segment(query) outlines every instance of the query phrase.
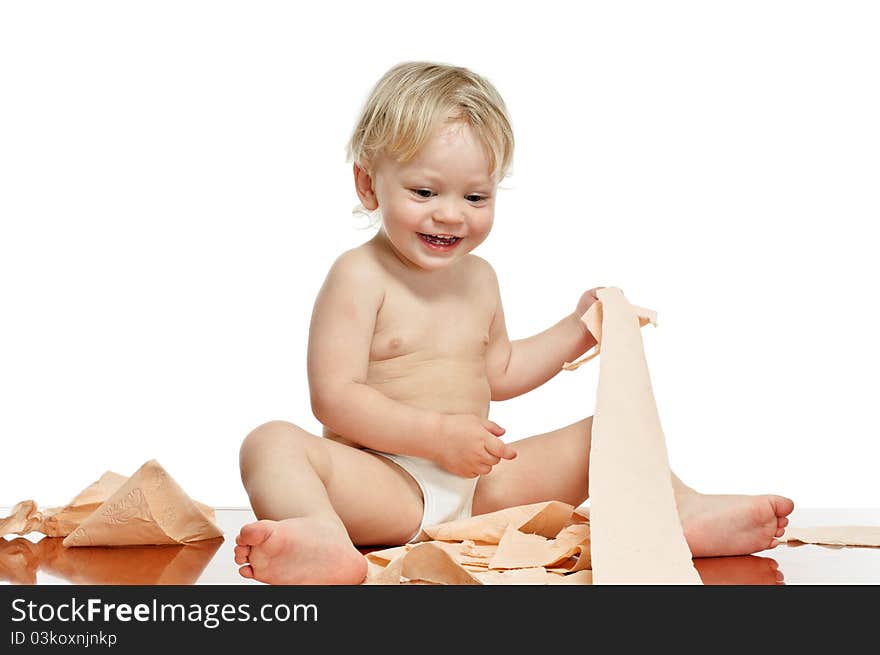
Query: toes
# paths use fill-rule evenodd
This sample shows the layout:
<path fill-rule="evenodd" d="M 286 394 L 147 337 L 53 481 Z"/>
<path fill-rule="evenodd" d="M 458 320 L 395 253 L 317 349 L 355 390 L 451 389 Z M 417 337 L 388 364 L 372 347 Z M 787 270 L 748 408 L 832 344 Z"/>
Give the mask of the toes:
<path fill-rule="evenodd" d="M 779 540 L 774 538 L 771 542 L 769 548 L 771 549 L 776 547 L 780 543 Z"/>
<path fill-rule="evenodd" d="M 785 517 L 793 511 L 794 507 L 794 502 L 788 498 L 780 496 L 769 496 L 770 500 L 773 506 L 777 517 Z"/>
<path fill-rule="evenodd" d="M 777 527 L 780 528 L 785 528 L 789 523 L 789 519 L 785 517 L 780 517 L 777 521 Z"/>
<path fill-rule="evenodd" d="M 251 548 L 250 546 L 236 546 L 234 550 L 234 559 L 235 563 L 240 565 L 248 562 Z"/>
<path fill-rule="evenodd" d="M 243 526 L 239 534 L 236 538 L 236 543 L 240 546 L 253 546 L 262 544 L 272 534 L 274 527 L 274 522 L 266 520 L 260 520 Z"/>
<path fill-rule="evenodd" d="M 239 571 L 240 575 L 245 578 L 252 579 L 255 577 L 252 567 L 249 565 L 240 568 Z"/>

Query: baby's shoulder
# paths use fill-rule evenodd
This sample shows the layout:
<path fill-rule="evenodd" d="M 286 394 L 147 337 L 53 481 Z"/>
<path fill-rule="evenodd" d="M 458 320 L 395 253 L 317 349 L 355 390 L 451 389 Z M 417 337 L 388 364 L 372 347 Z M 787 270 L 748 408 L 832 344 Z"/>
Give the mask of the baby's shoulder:
<path fill-rule="evenodd" d="M 377 275 L 381 273 L 381 267 L 374 254 L 371 250 L 363 245 L 342 252 L 334 261 L 330 269 L 330 274 L 343 277 L 356 276 L 360 277 Z"/>
<path fill-rule="evenodd" d="M 464 262 L 469 269 L 468 273 L 471 278 L 475 279 L 478 283 L 486 285 L 491 288 L 497 288 L 498 284 L 497 274 L 491 264 L 486 260 L 479 256 L 469 253 Z"/>
<path fill-rule="evenodd" d="M 369 295 L 380 294 L 383 287 L 384 273 L 372 254 L 361 247 L 355 247 L 340 254 L 333 262 L 326 276 L 325 287 L 343 289 L 352 294 L 364 294 Z"/>

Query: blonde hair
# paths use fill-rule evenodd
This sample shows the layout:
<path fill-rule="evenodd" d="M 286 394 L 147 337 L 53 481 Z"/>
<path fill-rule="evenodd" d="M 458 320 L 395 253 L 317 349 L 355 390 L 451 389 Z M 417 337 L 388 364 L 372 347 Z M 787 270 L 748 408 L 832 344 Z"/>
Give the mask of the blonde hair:
<path fill-rule="evenodd" d="M 371 91 L 347 145 L 347 159 L 365 167 L 383 152 L 400 161 L 407 161 L 417 154 L 440 121 L 464 122 L 472 128 L 486 149 L 496 182 L 506 176 L 511 166 L 514 147 L 514 137 L 504 101 L 493 85 L 486 79 L 465 68 L 438 63 L 417 61 L 400 63 L 386 72 Z"/>

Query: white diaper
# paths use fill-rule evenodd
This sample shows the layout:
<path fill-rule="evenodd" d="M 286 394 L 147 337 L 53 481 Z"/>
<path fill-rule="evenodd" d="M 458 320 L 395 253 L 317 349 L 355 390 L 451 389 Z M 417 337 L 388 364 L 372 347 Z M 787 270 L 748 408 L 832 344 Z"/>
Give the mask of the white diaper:
<path fill-rule="evenodd" d="M 479 477 L 467 478 L 450 473 L 430 460 L 411 456 L 391 454 L 374 450 L 366 449 L 370 452 L 388 459 L 399 465 L 412 476 L 419 486 L 423 495 L 424 509 L 422 520 L 418 530 L 408 541 L 415 539 L 424 527 L 449 521 L 470 517 L 475 489 Z"/>

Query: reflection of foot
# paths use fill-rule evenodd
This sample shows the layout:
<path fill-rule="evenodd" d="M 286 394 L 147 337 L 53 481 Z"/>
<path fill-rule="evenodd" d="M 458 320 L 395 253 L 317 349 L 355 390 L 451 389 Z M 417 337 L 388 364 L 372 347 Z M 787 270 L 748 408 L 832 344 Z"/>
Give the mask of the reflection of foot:
<path fill-rule="evenodd" d="M 0 537 L 0 580 L 6 580 L 14 584 L 36 585 L 36 572 L 40 563 L 39 546 L 35 543 L 21 537 L 10 540 Z"/>
<path fill-rule="evenodd" d="M 784 578 L 782 572 L 778 570 L 778 563 L 772 558 L 749 555 L 742 556 L 714 557 L 695 558 L 693 562 L 699 574 L 704 585 L 782 585 Z"/>
<path fill-rule="evenodd" d="M 775 547 L 788 522 L 787 516 L 793 511 L 794 504 L 790 499 L 776 495 L 707 495 L 687 490 L 677 495 L 676 499 L 684 533 L 693 557 L 710 557 L 732 555 L 745 555 Z"/>
<path fill-rule="evenodd" d="M 333 521 L 317 517 L 303 517 L 279 521 L 261 520 L 244 526 L 236 539 L 235 562 L 243 566 L 238 570 L 242 576 L 271 584 L 303 584 L 308 585 L 359 584 L 365 579 L 367 571 L 367 561 L 352 544 L 344 528 Z"/>

